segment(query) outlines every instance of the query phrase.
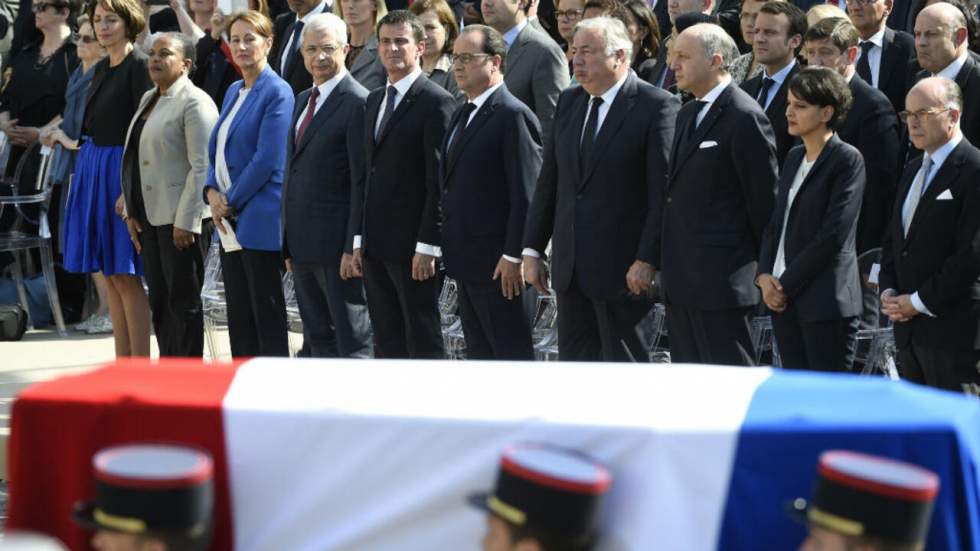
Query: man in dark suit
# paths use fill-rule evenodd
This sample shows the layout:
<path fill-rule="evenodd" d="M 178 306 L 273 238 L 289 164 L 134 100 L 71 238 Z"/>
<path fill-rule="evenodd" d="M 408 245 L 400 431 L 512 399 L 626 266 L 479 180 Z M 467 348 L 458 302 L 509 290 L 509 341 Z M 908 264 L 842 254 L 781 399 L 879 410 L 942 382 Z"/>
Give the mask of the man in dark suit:
<path fill-rule="evenodd" d="M 311 88 L 313 82 L 310 73 L 306 70 L 300 50 L 300 36 L 308 18 L 319 13 L 331 13 L 334 0 L 287 0 L 290 11 L 279 15 L 274 22 L 274 43 L 269 57 L 270 63 L 276 73 L 289 83 L 295 94 Z"/>
<path fill-rule="evenodd" d="M 363 274 L 364 283 L 375 341 L 375 356 L 387 358 L 439 358 L 443 356 L 443 344 L 437 303 L 439 291 L 434 262 L 441 254 L 439 247 L 439 166 L 440 150 L 450 117 L 456 105 L 453 96 L 423 75 L 419 61 L 424 47 L 425 30 L 417 17 L 403 9 L 386 14 L 379 23 L 379 52 L 387 73 L 388 85 L 369 94 L 364 112 L 351 123 L 363 134 L 359 138 L 365 153 L 363 169 L 354 170 L 349 227 L 351 254 L 342 259 L 341 274 L 345 279 Z"/>
<path fill-rule="evenodd" d="M 675 117 L 680 105 L 675 97 L 639 79 L 630 69 L 632 43 L 622 22 L 605 16 L 579 22 L 572 42 L 577 53 L 572 64 L 579 84 L 562 93 L 552 137 L 545 142 L 544 162 L 526 222 L 523 257 L 526 280 L 542 293 L 548 293 L 548 277 L 540 257 L 552 238 L 553 287 L 558 294 L 559 360 L 648 361 L 647 352 L 636 333 L 636 325 L 651 308 L 650 292 L 654 278 L 655 242 L 659 235 L 661 199 Z"/>
<path fill-rule="evenodd" d="M 682 32 L 675 41 L 673 67 L 680 87 L 697 98 L 685 105 L 678 116 L 663 207 L 663 231 L 656 248 L 666 299 L 672 361 L 737 365 L 753 363 L 754 354 L 749 331 L 750 317 L 760 299 L 754 281 L 762 236 L 773 209 L 776 178 L 775 141 L 769 120 L 756 100 L 733 84 L 726 68 L 738 54 L 736 43 L 720 28 L 710 24 L 698 24 Z"/>
<path fill-rule="evenodd" d="M 459 283 L 459 312 L 466 341 L 467 357 L 474 359 L 533 359 L 530 327 L 519 297 L 524 286 L 521 270 L 521 242 L 529 199 L 541 167 L 541 137 L 537 119 L 527 106 L 510 94 L 503 82 L 506 48 L 501 35 L 489 26 L 470 24 L 454 42 L 455 74 L 456 82 L 469 99 L 453 116 L 442 150 L 440 170 L 442 193 L 442 251 L 447 274 Z"/>
<path fill-rule="evenodd" d="M 980 380 L 980 251 L 980 151 L 964 137 L 958 126 L 963 98 L 956 83 L 946 78 L 927 78 L 912 87 L 906 99 L 910 140 L 925 154 L 909 163 L 900 181 L 898 195 L 883 246 L 880 276 L 882 311 L 893 320 L 900 372 L 903 378 L 931 386 L 957 391 L 968 390 L 975 394 Z"/>
<path fill-rule="evenodd" d="M 959 123 L 962 133 L 971 144 L 980 144 L 980 59 L 968 50 L 968 32 L 965 18 L 957 7 L 944 2 L 925 7 L 916 18 L 915 34 L 920 37 L 915 44 L 920 66 L 924 69 L 916 75 L 916 81 L 931 76 L 941 76 L 955 81 L 962 92 L 964 100 Z"/>
<path fill-rule="evenodd" d="M 527 12 L 530 0 L 483 0 L 481 8 L 485 23 L 502 34 L 507 46 L 507 60 L 504 81 L 509 91 L 530 108 L 538 117 L 546 142 L 555 114 L 556 103 L 560 92 L 569 85 L 567 58 L 558 44 L 545 33 L 536 29 L 528 23 Z"/>
<path fill-rule="evenodd" d="M 822 20 L 807 31 L 805 45 L 806 58 L 810 66 L 823 66 L 833 69 L 847 80 L 852 96 L 852 104 L 845 118 L 836 130 L 840 138 L 860 150 L 865 162 L 866 183 L 857 232 L 857 254 L 880 247 L 894 202 L 901 149 L 898 119 L 887 97 L 855 74 L 854 60 L 857 54 L 858 33 L 848 19 L 830 18 Z"/>
<path fill-rule="evenodd" d="M 904 109 L 905 95 L 910 85 L 909 78 L 916 72 L 909 67 L 914 65 L 916 56 L 913 36 L 901 30 L 897 31 L 887 27 L 887 19 L 893 8 L 893 0 L 876 0 L 872 2 L 852 1 L 847 3 L 847 12 L 860 37 L 858 55 L 856 66 L 858 76 L 882 92 L 889 98 L 894 110 L 898 112 Z"/>
<path fill-rule="evenodd" d="M 348 129 L 354 113 L 363 109 L 368 92 L 353 79 L 345 69 L 344 60 L 348 50 L 346 25 L 338 16 L 328 13 L 308 17 L 301 38 L 301 53 L 306 68 L 312 76 L 314 87 L 301 93 L 298 97 L 287 144 L 287 160 L 282 195 L 283 255 L 293 274 L 297 301 L 312 356 L 370 357 L 370 326 L 363 288 L 359 279 L 341 281 L 339 269 L 345 241 L 350 208 L 351 158 L 363 154 L 362 144 L 350 141 Z"/>
<path fill-rule="evenodd" d="M 768 117 L 775 135 L 778 167 L 782 165 L 787 153 L 796 141 L 789 135 L 786 116 L 788 82 L 799 70 L 796 55 L 801 46 L 807 27 L 806 15 L 799 8 L 789 2 L 772 0 L 761 7 L 756 19 L 753 49 L 756 62 L 764 66 L 763 73 L 745 81 L 740 87 L 757 100 Z"/>

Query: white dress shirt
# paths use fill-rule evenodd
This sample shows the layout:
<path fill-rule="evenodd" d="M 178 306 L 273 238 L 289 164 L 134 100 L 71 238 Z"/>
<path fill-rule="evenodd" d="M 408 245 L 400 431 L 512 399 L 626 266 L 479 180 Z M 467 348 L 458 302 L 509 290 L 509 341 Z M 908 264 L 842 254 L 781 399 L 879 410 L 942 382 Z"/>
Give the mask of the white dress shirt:
<path fill-rule="evenodd" d="M 215 165 L 216 180 L 224 193 L 232 186 L 232 184 L 224 153 L 230 128 L 239 110 L 243 104 L 250 90 L 243 87 L 239 92 L 238 98 L 229 113 L 219 128 L 216 140 Z"/>
<path fill-rule="evenodd" d="M 855 66 L 863 54 L 863 50 L 859 46 L 865 42 L 871 42 L 875 46 L 868 52 L 868 61 L 871 73 L 872 80 L 870 84 L 874 87 L 878 89 L 881 62 L 881 58 L 883 50 L 883 43 L 885 31 L 885 26 L 867 40 L 860 40 L 857 55 L 855 59 Z"/>
<path fill-rule="evenodd" d="M 773 267 L 772 275 L 778 279 L 786 271 L 785 248 L 785 239 L 789 216 L 794 200 L 813 165 L 815 161 L 809 161 L 804 157 L 795 175 L 788 193 L 787 202 L 783 218 L 783 223 Z"/>
<path fill-rule="evenodd" d="M 969 54 L 969 51 L 965 51 L 964 53 L 955 59 L 946 67 L 932 76 L 943 77 L 955 81 L 962 68 L 964 65 Z"/>
<path fill-rule="evenodd" d="M 299 47 L 294 48 L 293 41 L 293 32 L 290 32 L 284 48 L 281 52 L 280 64 L 280 74 L 284 74 L 286 69 L 286 62 L 289 57 L 288 53 Z M 305 15 L 297 20 L 306 24 L 311 16 L 325 12 L 332 4 L 322 0 L 318 5 Z M 293 31 L 291 27 L 289 31 Z"/>
<path fill-rule="evenodd" d="M 932 180 L 938 172 L 948 157 L 959 144 L 963 137 L 961 133 L 957 132 L 957 135 L 948 142 L 936 150 L 931 154 L 926 153 L 932 161 L 932 166 L 928 174 L 925 173 L 920 197 L 925 194 Z M 910 300 L 914 308 L 920 313 L 935 317 L 921 299 L 917 291 L 910 295 Z M 914 186 L 912 186 L 903 202 L 901 214 L 903 221 L 908 214 L 908 209 L 911 208 L 912 193 Z M 895 291 L 892 289 L 884 291 L 883 295 Z M 924 161 L 921 170 L 926 166 Z M 914 178 L 919 178 L 918 172 Z"/>
<path fill-rule="evenodd" d="M 781 87 L 782 87 L 790 72 L 796 64 L 796 60 L 794 58 L 790 63 L 774 75 L 768 75 L 768 69 L 765 69 L 763 73 L 763 79 L 767 76 L 775 82 L 770 87 L 767 93 L 763 109 L 767 110 L 771 102 Z"/>
<path fill-rule="evenodd" d="M 332 78 L 317 86 L 319 90 L 319 95 L 314 106 L 314 117 L 325 103 L 327 98 L 341 81 L 346 76 L 347 72 L 345 68 L 341 67 L 337 74 Z M 303 120 L 305 119 L 309 106 L 307 100 L 307 105 L 300 114 L 295 127 L 295 131 L 298 132 Z"/>
<path fill-rule="evenodd" d="M 508 51 L 524 28 L 529 24 L 529 20 L 525 18 L 525 19 L 513 27 L 503 35 L 503 40 L 505 41 L 506 47 Z"/>
<path fill-rule="evenodd" d="M 418 77 L 423 74 L 419 66 L 413 72 L 394 83 L 388 81 L 385 87 L 385 92 L 378 113 L 374 128 L 376 135 L 378 131 L 387 105 L 388 98 L 387 95 L 387 86 L 393 86 L 396 90 L 393 109 L 397 109 L 398 106 Z M 441 258 L 441 248 L 427 243 L 417 242 L 415 252 Z M 355 235 L 352 244 L 352 249 L 361 249 L 362 235 Z"/>
<path fill-rule="evenodd" d="M 720 83 L 701 98 L 696 99 L 705 103 L 697 114 L 695 128 L 699 126 L 703 120 L 711 106 L 718 98 L 724 90 L 726 88 L 731 84 L 732 78 L 726 74 Z"/>

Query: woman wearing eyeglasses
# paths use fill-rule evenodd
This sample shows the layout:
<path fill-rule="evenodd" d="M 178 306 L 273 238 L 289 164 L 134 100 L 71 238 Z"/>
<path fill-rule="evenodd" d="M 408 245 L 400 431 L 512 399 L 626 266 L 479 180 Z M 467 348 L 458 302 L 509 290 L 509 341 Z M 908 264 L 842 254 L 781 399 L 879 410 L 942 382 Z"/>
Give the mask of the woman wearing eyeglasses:
<path fill-rule="evenodd" d="M 571 65 L 572 61 L 571 46 L 573 41 L 574 29 L 578 22 L 581 21 L 584 11 L 585 0 L 560 0 L 554 3 L 556 9 L 555 14 L 559 33 L 564 43 L 564 48 L 569 67 L 569 73 L 571 76 L 572 70 Z"/>
<path fill-rule="evenodd" d="M 800 138 L 804 144 L 790 149 L 779 177 L 776 202 L 771 219 L 763 235 L 756 285 L 761 289 L 764 302 L 772 312 L 772 324 L 777 347 L 785 368 L 830 371 L 850 371 L 855 358 L 858 317 L 863 307 L 856 252 L 856 230 L 865 184 L 864 161 L 859 151 L 838 138 L 833 130 L 845 117 L 853 100 L 847 82 L 835 71 L 822 67 L 804 68 L 788 82 L 787 116 L 789 134 Z"/>

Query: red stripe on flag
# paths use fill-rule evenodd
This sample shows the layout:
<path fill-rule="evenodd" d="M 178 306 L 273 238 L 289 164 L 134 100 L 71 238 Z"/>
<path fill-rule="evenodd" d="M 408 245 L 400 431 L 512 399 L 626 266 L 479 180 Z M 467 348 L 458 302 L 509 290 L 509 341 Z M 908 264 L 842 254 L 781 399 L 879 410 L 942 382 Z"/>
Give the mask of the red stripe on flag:
<path fill-rule="evenodd" d="M 92 457 L 98 450 L 111 445 L 147 441 L 191 444 L 206 449 L 213 455 L 215 468 L 216 510 L 213 550 L 229 550 L 233 548 L 227 464 L 224 443 L 222 403 L 239 364 L 205 364 L 199 360 L 166 360 L 166 370 L 146 359 L 130 359 L 80 375 L 69 376 L 31 386 L 22 391 L 13 405 L 8 453 L 9 503 L 6 528 L 39 531 L 57 537 L 72 549 L 88 549 L 91 535 L 75 525 L 71 517 L 72 505 L 79 500 L 92 498 L 95 489 Z"/>

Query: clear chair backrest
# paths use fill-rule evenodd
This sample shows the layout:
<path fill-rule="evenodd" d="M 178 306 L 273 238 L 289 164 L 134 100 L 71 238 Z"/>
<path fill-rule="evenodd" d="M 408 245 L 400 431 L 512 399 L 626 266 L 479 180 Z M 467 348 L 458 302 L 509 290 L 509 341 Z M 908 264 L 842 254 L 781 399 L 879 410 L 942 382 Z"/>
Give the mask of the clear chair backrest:
<path fill-rule="evenodd" d="M 878 272 L 880 265 L 881 248 L 876 248 L 867 251 L 858 256 L 858 267 L 864 306 L 861 318 L 866 325 L 874 323 L 873 328 L 882 327 L 889 325 L 889 319 L 881 315 L 880 308 L 880 290 L 878 282 Z"/>
<path fill-rule="evenodd" d="M 298 304 L 295 292 L 293 277 L 293 273 L 289 271 L 284 271 L 282 277 L 283 292 L 285 300 L 285 305 L 287 312 L 294 311 L 298 311 Z"/>
<path fill-rule="evenodd" d="M 223 280 L 220 260 L 219 241 L 215 239 L 211 243 L 205 260 L 204 279 L 202 286 L 201 295 L 203 299 L 208 300 L 224 301 L 224 295 Z"/>

